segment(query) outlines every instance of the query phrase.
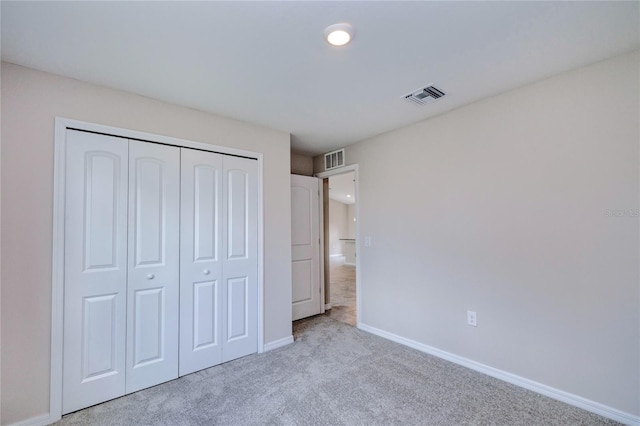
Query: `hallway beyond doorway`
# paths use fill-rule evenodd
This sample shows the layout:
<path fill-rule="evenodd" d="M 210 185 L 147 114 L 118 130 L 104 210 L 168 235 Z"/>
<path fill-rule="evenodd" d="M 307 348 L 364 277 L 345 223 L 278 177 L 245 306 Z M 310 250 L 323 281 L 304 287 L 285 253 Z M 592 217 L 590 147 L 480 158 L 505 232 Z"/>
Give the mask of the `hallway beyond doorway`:
<path fill-rule="evenodd" d="M 332 308 L 325 313 L 332 318 L 352 326 L 356 326 L 356 267 L 345 263 L 345 256 L 333 256 L 330 261 L 330 296 Z"/>

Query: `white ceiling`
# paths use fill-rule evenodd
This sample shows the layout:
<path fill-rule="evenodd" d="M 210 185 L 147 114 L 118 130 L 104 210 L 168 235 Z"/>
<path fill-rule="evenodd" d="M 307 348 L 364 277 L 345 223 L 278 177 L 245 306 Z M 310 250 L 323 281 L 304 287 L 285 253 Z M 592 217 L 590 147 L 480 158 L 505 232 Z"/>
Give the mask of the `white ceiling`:
<path fill-rule="evenodd" d="M 355 185 L 354 180 L 355 176 L 354 172 L 350 172 L 344 174 L 329 176 L 329 198 L 345 204 L 354 204 L 356 200 L 355 195 Z"/>
<path fill-rule="evenodd" d="M 338 148 L 545 77 L 639 48 L 640 2 L 205 2 L 1 2 L 2 59 L 11 62 L 282 130 L 292 134 L 292 147 L 297 151 L 316 154 Z M 352 24 L 357 31 L 353 42 L 342 49 L 329 46 L 322 37 L 324 27 L 343 20 Z M 448 93 L 446 97 L 431 105 L 417 106 L 400 99 L 405 94 L 426 84 L 434 84 Z"/>

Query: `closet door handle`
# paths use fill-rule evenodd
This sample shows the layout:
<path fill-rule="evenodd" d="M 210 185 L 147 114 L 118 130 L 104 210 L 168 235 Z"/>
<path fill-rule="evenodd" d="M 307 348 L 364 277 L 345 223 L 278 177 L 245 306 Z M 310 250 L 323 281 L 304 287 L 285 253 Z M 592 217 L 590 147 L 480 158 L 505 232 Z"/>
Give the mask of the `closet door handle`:
<path fill-rule="evenodd" d="M 153 274 L 149 274 L 145 277 L 150 280 L 151 280 L 155 278 L 155 275 Z"/>
<path fill-rule="evenodd" d="M 207 269 L 204 269 L 203 272 L 204 275 L 209 275 L 210 273 L 211 272 Z"/>

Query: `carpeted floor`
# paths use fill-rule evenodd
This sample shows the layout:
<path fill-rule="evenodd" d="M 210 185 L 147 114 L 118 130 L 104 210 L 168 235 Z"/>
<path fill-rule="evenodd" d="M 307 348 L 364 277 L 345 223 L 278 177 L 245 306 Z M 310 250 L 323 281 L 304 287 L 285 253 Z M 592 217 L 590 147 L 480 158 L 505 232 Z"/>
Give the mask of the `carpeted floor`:
<path fill-rule="evenodd" d="M 294 323 L 295 343 L 266 353 L 253 355 L 186 376 L 179 379 L 65 416 L 59 424 L 68 425 L 332 425 L 607 425 L 616 423 L 587 412 L 370 334 L 322 315 Z"/>

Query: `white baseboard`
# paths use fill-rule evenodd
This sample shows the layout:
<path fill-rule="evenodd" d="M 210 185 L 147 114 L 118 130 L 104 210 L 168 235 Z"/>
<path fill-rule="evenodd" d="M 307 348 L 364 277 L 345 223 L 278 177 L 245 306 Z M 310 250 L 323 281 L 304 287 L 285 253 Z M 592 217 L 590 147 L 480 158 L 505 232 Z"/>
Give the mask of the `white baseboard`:
<path fill-rule="evenodd" d="M 43 426 L 48 425 L 54 422 L 56 420 L 51 419 L 49 413 L 37 416 L 16 422 L 9 425 L 10 426 Z"/>
<path fill-rule="evenodd" d="M 585 410 L 622 423 L 627 425 L 640 426 L 640 417 L 605 405 L 531 380 L 502 370 L 497 369 L 463 357 L 397 335 L 359 322 L 357 327 L 362 330 L 415 349 L 435 356 L 507 382 Z"/>
<path fill-rule="evenodd" d="M 549 397 L 630 426 L 640 426 L 640 417 L 570 393 L 518 376 L 436 348 L 359 322 L 357 328 L 395 342 L 463 366 Z M 11 424 L 8 426 L 44 426 L 50 424 L 59 419 L 51 419 L 49 413 L 23 420 Z M 264 352 L 285 346 L 294 342 L 293 335 L 268 343 L 263 346 Z"/>
<path fill-rule="evenodd" d="M 329 304 L 325 304 L 325 311 L 331 309 L 332 309 L 332 307 L 331 303 L 327 303 Z"/>
<path fill-rule="evenodd" d="M 344 255 L 342 254 L 331 254 L 330 257 L 344 257 Z"/>
<path fill-rule="evenodd" d="M 355 265 L 357 264 L 353 263 L 344 262 L 344 265 L 351 266 L 357 266 Z"/>
<path fill-rule="evenodd" d="M 292 335 L 291 335 L 284 338 L 280 339 L 264 344 L 263 348 L 263 352 L 265 352 L 279 348 L 285 346 L 294 342 L 294 339 Z"/>

